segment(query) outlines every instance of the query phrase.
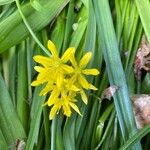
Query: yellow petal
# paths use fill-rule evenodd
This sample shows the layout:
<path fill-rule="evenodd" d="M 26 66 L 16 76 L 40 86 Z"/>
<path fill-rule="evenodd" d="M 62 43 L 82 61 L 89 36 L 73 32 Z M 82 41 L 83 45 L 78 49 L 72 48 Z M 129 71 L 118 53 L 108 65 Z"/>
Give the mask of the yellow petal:
<path fill-rule="evenodd" d="M 69 104 L 78 114 L 82 116 L 80 112 L 78 107 L 73 103 L 69 102 Z"/>
<path fill-rule="evenodd" d="M 53 63 L 52 62 L 51 58 L 45 57 L 46 56 L 37 55 L 33 57 L 34 61 L 38 63 L 39 63 L 45 67 L 52 66 Z"/>
<path fill-rule="evenodd" d="M 96 90 L 98 90 L 96 87 L 91 84 L 89 84 L 89 89 Z"/>
<path fill-rule="evenodd" d="M 72 116 L 71 115 L 71 111 L 69 105 L 64 104 L 62 107 L 63 107 L 64 114 L 68 117 Z"/>
<path fill-rule="evenodd" d="M 75 53 L 73 53 L 70 58 L 71 63 L 74 68 L 75 66 L 76 68 L 77 64 L 75 57 Z"/>
<path fill-rule="evenodd" d="M 73 47 L 71 47 L 67 49 L 61 58 L 61 59 L 63 62 L 64 63 L 65 63 L 70 59 L 72 54 L 75 52 L 75 48 Z"/>
<path fill-rule="evenodd" d="M 76 92 L 70 91 L 69 92 L 68 97 L 70 97 L 71 101 L 76 102 L 77 100 L 76 101 L 75 96 L 78 94 Z"/>
<path fill-rule="evenodd" d="M 52 107 L 49 115 L 49 119 L 51 120 L 55 117 L 56 113 L 60 110 L 61 106 L 59 105 L 54 106 Z"/>
<path fill-rule="evenodd" d="M 37 80 L 40 80 L 44 82 L 49 81 L 53 81 L 57 78 L 54 76 L 54 71 L 51 69 L 46 69 L 48 68 L 44 69 L 43 68 L 42 72 L 39 73 L 37 77 Z"/>
<path fill-rule="evenodd" d="M 92 55 L 92 54 L 93 53 L 89 52 L 85 54 L 81 59 L 79 63 L 79 67 L 81 68 L 85 68 L 90 60 Z"/>
<path fill-rule="evenodd" d="M 49 79 L 50 81 L 50 79 L 47 73 L 45 72 L 41 72 L 43 73 L 39 73 L 37 77 L 37 80 L 41 82 L 42 83 L 47 82 Z"/>
<path fill-rule="evenodd" d="M 37 72 L 41 72 L 45 71 L 45 68 L 44 68 L 40 66 L 35 66 L 34 68 Z"/>
<path fill-rule="evenodd" d="M 62 69 L 67 73 L 72 73 L 74 70 L 72 67 L 64 64 L 62 64 Z"/>
<path fill-rule="evenodd" d="M 67 84 L 68 82 L 67 86 L 71 87 L 75 82 L 77 78 L 76 75 L 73 75 L 69 80 L 68 78 Z"/>
<path fill-rule="evenodd" d="M 89 84 L 87 80 L 81 75 L 79 75 L 78 78 L 78 80 L 82 87 L 86 89 L 89 89 Z"/>
<path fill-rule="evenodd" d="M 57 102 L 58 98 L 58 97 L 60 93 L 59 91 L 55 89 L 55 90 L 52 91 L 50 96 L 48 100 L 48 106 L 50 106 Z"/>
<path fill-rule="evenodd" d="M 46 81 L 47 75 L 45 72 L 41 72 L 43 73 L 39 73 L 37 77 L 37 80 L 40 81 L 41 81 L 41 83 Z"/>
<path fill-rule="evenodd" d="M 86 69 L 82 70 L 82 73 L 88 75 L 98 75 L 99 73 L 100 72 L 96 69 Z"/>
<path fill-rule="evenodd" d="M 53 86 L 54 87 L 52 83 L 47 83 L 47 84 L 44 88 L 40 93 L 39 95 L 42 96 L 40 95 L 45 95 L 46 94 L 52 90 L 53 90 Z"/>
<path fill-rule="evenodd" d="M 70 90 L 77 92 L 81 90 L 74 85 L 73 84 L 70 88 Z"/>
<path fill-rule="evenodd" d="M 52 54 L 53 57 L 58 58 L 59 55 L 58 54 L 56 47 L 52 41 L 48 40 L 48 48 Z"/>
<path fill-rule="evenodd" d="M 32 86 L 37 86 L 43 83 L 41 82 L 43 81 L 37 80 L 36 80 L 32 82 L 31 85 Z"/>
<path fill-rule="evenodd" d="M 80 91 L 81 97 L 82 99 L 85 104 L 89 103 L 88 102 L 88 99 L 86 93 L 82 90 Z"/>
<path fill-rule="evenodd" d="M 61 87 L 62 87 L 64 78 L 63 75 L 64 74 L 58 73 L 57 76 L 57 83 L 56 84 L 59 90 Z"/>

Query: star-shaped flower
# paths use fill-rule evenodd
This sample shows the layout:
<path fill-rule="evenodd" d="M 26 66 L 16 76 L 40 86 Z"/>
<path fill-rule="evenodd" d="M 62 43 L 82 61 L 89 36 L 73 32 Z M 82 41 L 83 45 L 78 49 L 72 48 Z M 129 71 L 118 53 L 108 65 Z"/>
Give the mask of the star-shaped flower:
<path fill-rule="evenodd" d="M 82 99 L 85 104 L 87 104 L 87 97 L 84 91 L 84 89 L 89 90 L 87 89 L 97 90 L 97 88 L 87 81 L 86 77 L 84 76 L 87 75 L 98 75 L 99 73 L 99 71 L 98 70 L 94 68 L 90 69 L 86 69 L 86 67 L 88 64 L 91 58 L 92 54 L 91 52 L 87 52 L 81 59 L 78 64 L 75 58 L 75 56 L 76 55 L 72 54 L 71 60 L 70 60 L 74 69 L 73 73 L 71 75 L 70 81 L 70 85 L 75 83 L 77 86 L 78 87 L 80 88 L 80 92 Z"/>

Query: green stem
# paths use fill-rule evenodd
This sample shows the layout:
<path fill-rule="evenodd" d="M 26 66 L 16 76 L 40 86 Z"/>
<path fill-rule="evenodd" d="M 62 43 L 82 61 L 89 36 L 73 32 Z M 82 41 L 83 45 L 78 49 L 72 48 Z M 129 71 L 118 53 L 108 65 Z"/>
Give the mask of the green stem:
<path fill-rule="evenodd" d="M 57 115 L 52 121 L 51 134 L 51 150 L 56 150 L 56 136 L 57 122 Z"/>
<path fill-rule="evenodd" d="M 14 0 L 16 1 L 16 5 L 21 16 L 23 20 L 25 25 L 26 25 L 27 28 L 30 33 L 35 41 L 45 53 L 49 56 L 51 56 L 49 52 L 42 44 L 36 36 L 32 30 L 25 17 L 21 9 L 20 5 L 19 0 Z"/>

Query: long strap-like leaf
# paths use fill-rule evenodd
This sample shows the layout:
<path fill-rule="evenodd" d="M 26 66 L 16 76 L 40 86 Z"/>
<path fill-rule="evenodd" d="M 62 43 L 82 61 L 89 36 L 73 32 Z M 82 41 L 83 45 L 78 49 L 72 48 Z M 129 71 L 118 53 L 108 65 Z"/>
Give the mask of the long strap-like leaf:
<path fill-rule="evenodd" d="M 119 87 L 119 89 L 114 96 L 114 100 L 115 106 L 123 137 L 125 140 L 130 137 L 129 136 L 129 135 L 134 133 L 136 130 L 135 122 L 132 109 L 131 102 L 129 96 L 128 89 L 125 76 L 122 65 L 119 52 L 117 41 L 114 29 L 110 11 L 109 5 L 107 0 L 103 0 L 97 1 L 98 0 L 93 0 L 95 9 L 97 23 L 99 31 L 99 35 L 103 53 L 106 64 L 107 74 L 108 72 L 109 81 L 111 85 L 115 85 Z"/>
<path fill-rule="evenodd" d="M 26 138 L 25 132 L 21 123 L 18 116 L 16 111 L 11 100 L 11 98 L 9 94 L 6 86 L 3 79 L 1 73 L 0 75 L 0 123 L 1 121 L 0 126 L 3 136 L 4 136 L 7 143 L 9 145 L 15 144 L 16 140 L 18 139 L 22 139 Z"/>

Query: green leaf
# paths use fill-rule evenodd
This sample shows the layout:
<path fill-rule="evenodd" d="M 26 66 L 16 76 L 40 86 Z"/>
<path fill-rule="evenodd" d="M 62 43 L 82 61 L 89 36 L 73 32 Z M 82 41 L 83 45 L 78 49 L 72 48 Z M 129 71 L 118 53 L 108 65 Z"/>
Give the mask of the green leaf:
<path fill-rule="evenodd" d="M 1 119 L 0 127 L 4 137 L 5 137 L 6 141 L 8 145 L 15 144 L 16 140 L 18 139 L 22 139 L 26 138 L 25 132 L 17 114 L 17 113 L 13 105 L 9 94 L 3 79 L 1 73 L 0 75 L 0 121 Z"/>
<path fill-rule="evenodd" d="M 150 4 L 149 0 L 141 0 L 143 1 L 139 0 L 135 0 L 139 15 L 140 15 L 141 21 L 146 35 L 149 42 L 150 42 L 150 14 L 149 16 L 150 10 Z"/>
<path fill-rule="evenodd" d="M 126 150 L 132 148 L 130 147 L 134 145 L 132 144 L 134 144 L 138 141 L 142 139 L 143 137 L 149 133 L 150 133 L 150 125 L 149 125 L 145 127 L 138 132 L 134 135 L 128 140 L 126 142 L 119 150 Z"/>
<path fill-rule="evenodd" d="M 7 150 L 8 148 L 8 146 L 4 137 L 0 128 L 0 149 Z"/>
<path fill-rule="evenodd" d="M 63 134 L 63 138 L 64 146 L 65 150 L 75 150 L 76 149 L 75 146 L 76 148 L 75 141 L 75 124 L 76 114 L 73 115 L 69 118 L 67 119 L 64 127 Z"/>
<path fill-rule="evenodd" d="M 124 140 L 130 138 L 128 137 L 138 130 L 136 128 L 135 121 L 132 109 L 131 101 L 129 97 L 128 89 L 125 76 L 122 65 L 119 52 L 117 41 L 113 25 L 113 22 L 111 16 L 109 5 L 107 0 L 100 0 L 102 1 L 93 0 L 95 9 L 96 18 L 99 31 L 99 35 L 101 43 L 103 53 L 106 64 L 106 67 L 109 79 L 110 85 L 115 85 L 119 87 L 119 89 L 115 94 L 113 97 L 114 99 L 115 107 L 117 114 L 122 134 Z M 140 146 L 138 144 L 139 148 L 140 150 Z"/>
<path fill-rule="evenodd" d="M 74 12 L 75 2 L 75 0 L 70 0 L 69 7 L 68 5 L 68 10 L 66 18 L 67 18 L 65 28 L 65 32 L 63 44 L 63 48 L 62 53 L 64 53 L 64 51 L 68 48 L 70 40 L 70 38 L 67 38 L 71 36 L 72 28 L 72 26 L 75 20 L 75 16 L 76 16 Z"/>
<path fill-rule="evenodd" d="M 21 121 L 24 127 L 25 131 L 29 130 L 28 129 L 28 121 L 29 111 L 29 107 L 28 90 L 27 73 L 27 50 L 25 45 L 25 41 L 21 43 L 18 48 L 18 61 L 17 66 L 18 64 L 17 69 L 17 111 Z"/>
<path fill-rule="evenodd" d="M 11 3 L 15 1 L 16 0 L 0 0 L 0 5 L 3 5 Z"/>
<path fill-rule="evenodd" d="M 29 37 L 29 32 L 24 24 L 20 15 L 18 11 L 16 11 L 6 19 L 0 23 L 0 53 L 6 50 L 12 46 L 17 44 L 27 37 L 28 35 Z M 44 13 L 46 12 L 41 13 L 41 12 L 35 10 L 30 4 L 31 3 L 26 4 L 21 8 L 23 13 L 25 16 L 33 31 L 38 31 L 40 30 L 48 24 L 63 8 L 68 2 L 69 0 L 64 1 L 60 0 L 56 0 L 53 2 L 52 3 L 52 0 L 45 2 L 43 6 L 45 6 L 47 9 L 44 11 L 48 10 L 49 13 Z"/>
<path fill-rule="evenodd" d="M 77 22 L 73 24 L 73 27 L 74 31 L 71 38 L 72 38 L 70 44 L 70 46 L 76 47 L 76 49 L 79 45 L 85 31 L 87 24 L 88 20 L 87 16 L 88 18 L 87 13 L 87 8 L 85 7 L 84 6 L 81 10 L 80 14 L 78 16 L 78 20 Z"/>
<path fill-rule="evenodd" d="M 41 117 L 42 111 L 42 104 L 44 104 L 45 96 L 39 96 L 39 94 L 42 88 L 42 86 L 35 88 L 33 96 L 32 106 L 30 114 L 31 119 L 30 126 L 29 136 L 28 137 L 26 146 L 26 150 L 33 149 L 34 144 L 39 132 L 40 126 Z"/>

